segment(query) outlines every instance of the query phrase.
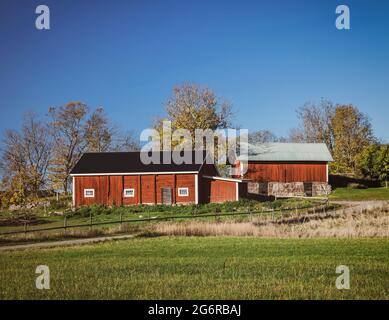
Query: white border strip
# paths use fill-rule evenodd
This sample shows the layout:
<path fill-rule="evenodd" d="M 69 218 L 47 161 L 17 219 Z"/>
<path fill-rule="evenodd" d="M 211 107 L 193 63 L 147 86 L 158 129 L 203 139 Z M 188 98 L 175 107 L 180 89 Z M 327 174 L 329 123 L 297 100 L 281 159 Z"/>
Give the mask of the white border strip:
<path fill-rule="evenodd" d="M 198 174 L 198 171 L 179 171 L 177 172 L 142 172 L 122 173 L 87 173 L 81 174 L 83 173 L 77 174 L 71 174 L 69 175 L 73 177 L 82 176 L 102 176 L 121 175 L 160 175 L 165 174 L 163 175 L 174 174 Z"/>
<path fill-rule="evenodd" d="M 74 208 L 75 206 L 75 178 L 73 175 L 72 180 L 72 204 Z"/>
<path fill-rule="evenodd" d="M 196 174 L 195 177 L 195 204 L 198 204 L 198 174 Z"/>
<path fill-rule="evenodd" d="M 211 176 L 204 175 L 203 177 L 208 179 L 219 180 L 225 181 L 238 182 L 242 182 L 244 181 L 240 179 L 230 178 L 223 177 Z"/>
<path fill-rule="evenodd" d="M 329 180 L 328 167 L 328 162 L 326 165 L 326 181 L 328 184 Z"/>

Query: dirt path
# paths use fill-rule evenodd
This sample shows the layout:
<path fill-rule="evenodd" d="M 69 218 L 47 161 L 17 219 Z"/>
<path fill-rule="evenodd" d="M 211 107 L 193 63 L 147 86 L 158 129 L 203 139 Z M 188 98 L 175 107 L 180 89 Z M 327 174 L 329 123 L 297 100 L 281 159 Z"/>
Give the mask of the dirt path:
<path fill-rule="evenodd" d="M 95 243 L 113 240 L 118 240 L 129 239 L 134 237 L 137 235 L 118 235 L 116 236 L 106 236 L 93 238 L 83 239 L 66 240 L 60 241 L 55 241 L 35 243 L 4 246 L 0 246 L 0 252 L 5 251 L 13 250 L 17 250 L 34 248 L 46 248 L 64 246 L 69 246 L 86 244 Z"/>
<path fill-rule="evenodd" d="M 389 204 L 389 200 L 378 200 L 360 201 L 356 201 L 338 200 L 340 201 L 333 200 L 335 201 L 330 200 L 330 203 L 339 204 L 344 206 L 347 208 L 341 209 L 338 210 L 344 210 L 345 213 L 348 213 L 354 211 L 370 210 L 372 209 L 381 208 L 388 204 Z"/>

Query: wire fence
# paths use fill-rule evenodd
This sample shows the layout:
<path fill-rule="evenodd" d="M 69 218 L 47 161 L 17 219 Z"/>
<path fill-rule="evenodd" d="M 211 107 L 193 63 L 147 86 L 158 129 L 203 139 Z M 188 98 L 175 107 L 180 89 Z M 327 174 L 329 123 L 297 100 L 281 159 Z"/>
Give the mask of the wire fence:
<path fill-rule="evenodd" d="M 307 207 L 297 208 L 299 207 L 291 208 L 267 209 L 263 208 L 260 210 L 250 210 L 250 208 L 246 211 L 206 214 L 202 213 L 198 214 L 182 215 L 174 215 L 159 217 L 151 217 L 149 214 L 147 218 L 131 219 L 123 219 L 123 215 L 121 214 L 119 220 L 110 220 L 93 222 L 93 216 L 90 215 L 88 223 L 74 224 L 68 224 L 68 217 L 64 215 L 63 225 L 59 226 L 40 228 L 35 228 L 31 229 L 29 226 L 28 220 L 24 221 L 23 230 L 17 230 L 13 231 L 1 232 L 0 236 L 9 235 L 23 234 L 38 232 L 60 230 L 65 230 L 73 228 L 80 228 L 115 224 L 132 223 L 174 220 L 185 219 L 213 218 L 219 219 L 224 217 L 239 216 L 248 216 L 262 214 L 271 214 L 273 219 L 276 214 L 281 214 L 290 212 L 300 214 L 300 210 L 310 210 L 314 213 L 319 212 L 325 212 L 331 209 L 327 201 L 316 206 Z"/>

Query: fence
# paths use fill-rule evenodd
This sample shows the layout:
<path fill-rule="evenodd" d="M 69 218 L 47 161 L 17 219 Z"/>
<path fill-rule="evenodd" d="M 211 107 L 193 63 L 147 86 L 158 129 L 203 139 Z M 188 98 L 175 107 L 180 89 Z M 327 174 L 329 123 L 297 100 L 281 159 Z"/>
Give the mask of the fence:
<path fill-rule="evenodd" d="M 320 210 L 321 203 L 318 207 L 292 208 L 278 209 L 270 210 L 252 211 L 250 210 L 242 212 L 229 212 L 225 213 L 205 214 L 196 214 L 181 216 L 151 217 L 144 218 L 138 219 L 127 219 L 123 220 L 121 215 L 119 220 L 113 220 L 98 222 L 94 222 L 91 214 L 89 223 L 68 225 L 66 214 L 64 217 L 64 222 L 63 226 L 50 227 L 44 228 L 28 229 L 28 225 L 26 221 L 24 224 L 24 230 L 11 231 L 5 232 L 0 233 L 0 236 L 7 235 L 24 234 L 28 233 L 37 232 L 59 230 L 65 230 L 72 228 L 76 228 L 89 227 L 113 224 L 132 223 L 142 222 L 161 221 L 181 219 L 189 219 L 208 218 L 212 217 L 219 218 L 231 216 L 247 216 L 259 214 L 272 214 L 273 218 L 275 213 L 289 212 L 294 211 L 298 214 L 298 210 L 303 209 L 313 209 L 313 212 Z M 325 213 L 328 204 L 327 200 L 324 204 L 323 210 Z"/>

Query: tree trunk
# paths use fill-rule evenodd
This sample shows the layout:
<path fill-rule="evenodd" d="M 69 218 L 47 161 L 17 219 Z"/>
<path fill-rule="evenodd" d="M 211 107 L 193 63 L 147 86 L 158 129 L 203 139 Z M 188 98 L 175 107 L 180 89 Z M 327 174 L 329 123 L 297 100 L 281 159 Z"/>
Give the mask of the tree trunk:
<path fill-rule="evenodd" d="M 65 195 L 68 195 L 68 179 L 66 178 L 63 182 L 63 187 Z"/>

